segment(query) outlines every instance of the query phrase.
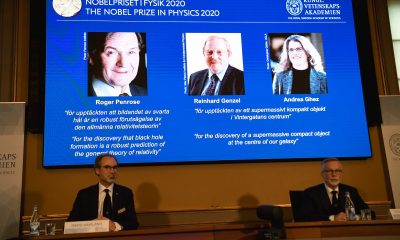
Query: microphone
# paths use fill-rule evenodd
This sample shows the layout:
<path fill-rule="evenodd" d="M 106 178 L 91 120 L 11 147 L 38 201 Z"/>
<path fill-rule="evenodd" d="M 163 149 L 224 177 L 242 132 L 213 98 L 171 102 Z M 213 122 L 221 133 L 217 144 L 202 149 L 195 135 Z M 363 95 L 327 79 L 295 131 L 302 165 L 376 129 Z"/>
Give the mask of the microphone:
<path fill-rule="evenodd" d="M 264 220 L 268 220 L 271 222 L 271 226 L 274 227 L 279 228 L 283 227 L 283 212 L 282 208 L 278 206 L 268 205 L 261 205 L 256 208 L 257 217 Z"/>
<path fill-rule="evenodd" d="M 263 220 L 266 220 L 270 222 L 269 227 L 269 228 L 260 229 L 259 234 L 259 238 L 256 239 L 284 239 L 286 238 L 286 234 L 284 229 L 283 216 L 283 212 L 282 208 L 278 206 L 268 205 L 261 205 L 256 208 L 257 217 Z"/>

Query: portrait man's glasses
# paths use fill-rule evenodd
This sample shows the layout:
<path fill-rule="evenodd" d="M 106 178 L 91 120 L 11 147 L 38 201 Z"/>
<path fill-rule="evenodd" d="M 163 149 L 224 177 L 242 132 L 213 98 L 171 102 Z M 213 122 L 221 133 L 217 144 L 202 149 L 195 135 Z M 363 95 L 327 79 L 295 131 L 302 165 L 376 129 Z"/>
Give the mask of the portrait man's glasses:
<path fill-rule="evenodd" d="M 214 51 L 211 50 L 203 52 L 206 54 L 204 55 L 211 56 L 213 55 L 216 54 L 219 56 L 223 56 L 222 55 L 227 53 L 229 51 L 219 51 L 221 50 Z"/>

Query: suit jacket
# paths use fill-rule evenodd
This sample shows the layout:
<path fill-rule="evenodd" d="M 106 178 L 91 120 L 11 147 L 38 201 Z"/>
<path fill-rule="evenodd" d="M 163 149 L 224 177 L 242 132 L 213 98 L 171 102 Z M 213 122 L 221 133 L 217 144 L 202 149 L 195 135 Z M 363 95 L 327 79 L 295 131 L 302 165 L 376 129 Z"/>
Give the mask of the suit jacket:
<path fill-rule="evenodd" d="M 324 184 L 321 184 L 308 188 L 304 191 L 306 200 L 305 209 L 304 213 L 306 214 L 303 218 L 304 221 L 322 221 L 329 220 L 329 216 L 335 214 L 332 209 L 330 200 Z M 363 200 L 359 194 L 356 188 L 348 185 L 343 184 L 339 184 L 339 194 L 338 198 L 340 211 L 345 213 L 345 192 L 349 192 L 352 200 L 355 206 L 356 213 L 360 215 L 360 210 L 363 209 L 369 208 L 367 204 Z"/>
<path fill-rule="evenodd" d="M 130 86 L 130 91 L 133 97 L 134 96 L 148 96 L 147 89 L 135 84 L 134 84 L 131 82 L 129 86 Z M 91 81 L 89 81 L 88 94 L 88 96 L 97 96 L 97 95 L 93 87 L 93 85 Z"/>
<path fill-rule="evenodd" d="M 112 220 L 119 223 L 124 229 L 135 229 L 138 227 L 138 223 L 135 210 L 133 194 L 132 190 L 126 187 L 114 183 L 113 191 L 112 202 L 113 211 L 111 219 Z M 98 216 L 99 189 L 99 185 L 97 184 L 81 190 L 78 193 L 67 221 L 83 221 L 96 219 Z"/>
<path fill-rule="evenodd" d="M 292 90 L 293 76 L 293 71 L 291 70 L 287 70 L 289 71 L 285 71 L 277 72 L 274 77 L 273 82 L 273 94 L 291 94 Z M 325 94 L 328 92 L 327 88 L 326 73 L 324 72 L 318 71 L 311 67 L 310 72 L 310 93 L 313 94 Z"/>
<path fill-rule="evenodd" d="M 244 76 L 243 71 L 229 65 L 222 80 L 218 95 L 245 95 L 244 82 Z M 208 77 L 208 69 L 205 69 L 194 73 L 190 75 L 189 95 L 201 95 L 207 81 Z"/>

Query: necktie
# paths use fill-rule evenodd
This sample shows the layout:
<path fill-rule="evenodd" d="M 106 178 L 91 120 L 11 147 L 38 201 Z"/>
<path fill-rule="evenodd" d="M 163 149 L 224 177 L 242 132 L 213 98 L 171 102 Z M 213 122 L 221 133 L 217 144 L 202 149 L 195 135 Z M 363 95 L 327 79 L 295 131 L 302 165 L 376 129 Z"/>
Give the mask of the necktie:
<path fill-rule="evenodd" d="M 103 208 L 103 216 L 107 218 L 111 219 L 112 212 L 112 208 L 111 199 L 109 192 L 109 189 L 105 189 L 104 191 L 106 194 L 105 199 L 104 197 Z"/>
<path fill-rule="evenodd" d="M 125 93 L 123 93 L 118 96 L 129 96 L 129 94 Z"/>
<path fill-rule="evenodd" d="M 217 83 L 219 79 L 217 75 L 215 74 L 214 73 L 211 77 L 212 81 L 208 88 L 207 89 L 205 95 L 214 95 L 215 90 Z"/>
<path fill-rule="evenodd" d="M 339 211 L 339 204 L 337 196 L 337 191 L 331 191 L 332 195 L 332 206 L 334 210 L 335 211 Z"/>

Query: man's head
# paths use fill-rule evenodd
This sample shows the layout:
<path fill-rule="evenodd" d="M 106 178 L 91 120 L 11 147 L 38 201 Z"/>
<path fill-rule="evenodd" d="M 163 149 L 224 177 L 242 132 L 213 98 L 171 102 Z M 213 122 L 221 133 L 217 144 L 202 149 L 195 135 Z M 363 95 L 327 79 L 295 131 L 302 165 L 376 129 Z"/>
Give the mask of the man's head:
<path fill-rule="evenodd" d="M 323 178 L 326 185 L 332 189 L 334 189 L 338 186 L 341 181 L 342 177 L 343 167 L 340 161 L 336 158 L 327 158 L 322 161 L 321 166 L 321 175 Z"/>
<path fill-rule="evenodd" d="M 94 165 L 95 174 L 99 177 L 99 181 L 103 186 L 107 187 L 114 183 L 116 179 L 117 174 L 118 164 L 117 160 L 113 155 L 109 154 L 105 153 L 107 154 L 101 154 L 96 157 Z"/>
<path fill-rule="evenodd" d="M 134 80 L 138 73 L 140 57 L 138 57 L 143 46 L 143 41 L 141 35 L 135 32 L 110 32 L 108 33 L 90 33 L 89 45 L 90 63 L 94 66 L 96 77 L 104 81 L 111 86 L 124 88 L 129 86 L 130 83 Z"/>
<path fill-rule="evenodd" d="M 209 36 L 205 42 L 203 49 L 203 54 L 207 65 L 212 72 L 217 74 L 227 67 L 231 54 L 230 44 L 229 43 L 225 38 L 216 36 Z"/>

